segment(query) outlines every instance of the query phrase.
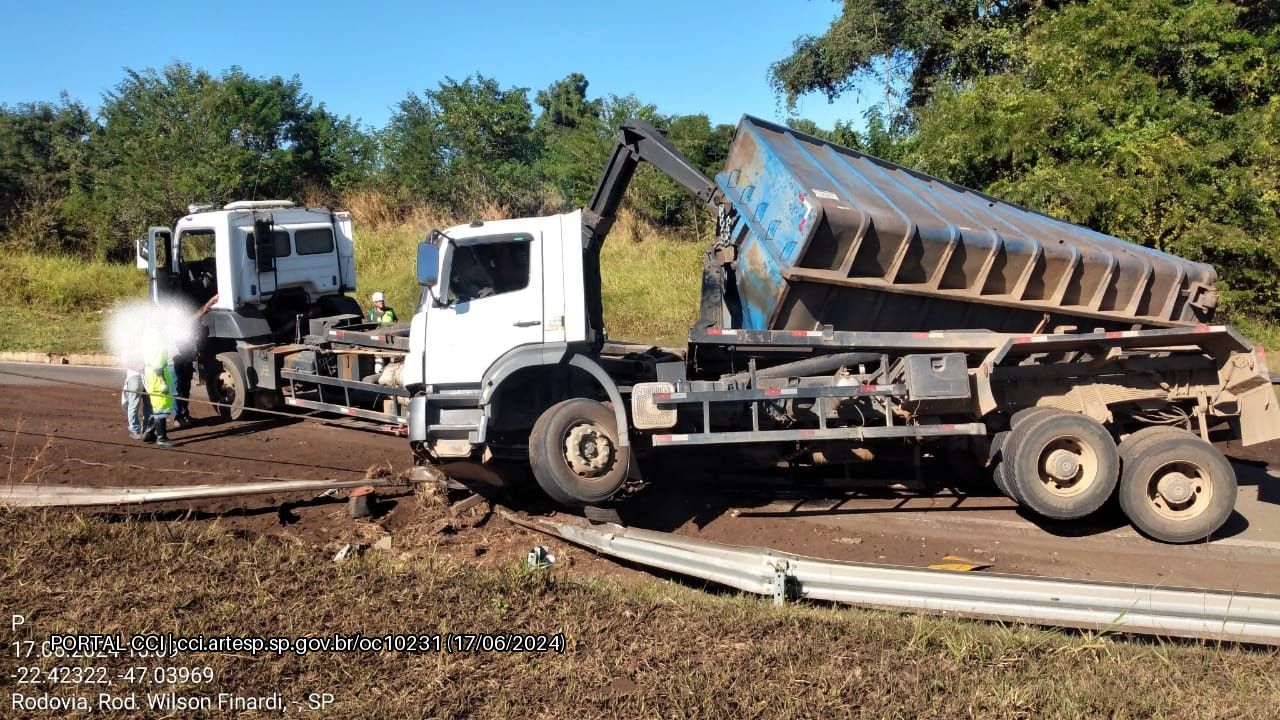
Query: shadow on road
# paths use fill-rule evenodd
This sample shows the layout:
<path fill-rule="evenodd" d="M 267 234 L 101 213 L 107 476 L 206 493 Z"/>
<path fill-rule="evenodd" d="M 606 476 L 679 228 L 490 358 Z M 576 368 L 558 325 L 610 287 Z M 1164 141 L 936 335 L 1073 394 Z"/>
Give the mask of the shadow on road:
<path fill-rule="evenodd" d="M 624 524 L 659 531 L 672 531 L 689 523 L 701 529 L 732 510 L 741 518 L 802 518 L 827 516 L 980 511 L 1013 511 L 1013 504 L 983 483 L 965 484 L 962 489 L 925 484 L 903 487 L 900 473 L 871 472 L 852 477 L 839 466 L 772 471 L 729 471 L 684 466 L 650 474 L 659 479 L 617 509 Z M 930 471 L 925 476 L 940 477 L 944 474 Z M 780 501 L 790 501 L 786 509 L 779 508 Z M 863 501 L 877 501 L 872 506 Z"/>
<path fill-rule="evenodd" d="M 169 429 L 170 439 L 180 446 L 201 442 L 205 442 L 222 438 L 252 434 L 272 429 L 298 424 L 302 419 L 274 417 L 257 420 L 240 422 L 229 425 L 223 424 L 214 424 L 201 419 L 197 424 L 187 428 Z M 214 428 L 199 434 L 191 434 L 191 430 L 198 430 L 208 424 Z"/>
<path fill-rule="evenodd" d="M 1235 470 L 1238 486 L 1256 486 L 1259 501 L 1274 504 L 1280 504 L 1280 478 L 1270 474 L 1265 463 L 1255 461 L 1234 459 L 1232 463 Z"/>

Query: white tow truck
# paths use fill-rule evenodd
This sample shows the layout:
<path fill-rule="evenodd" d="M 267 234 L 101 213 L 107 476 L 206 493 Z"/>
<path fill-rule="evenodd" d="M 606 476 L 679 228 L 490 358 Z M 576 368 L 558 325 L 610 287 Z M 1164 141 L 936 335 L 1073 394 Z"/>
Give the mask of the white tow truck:
<path fill-rule="evenodd" d="M 349 213 L 297 206 L 288 200 L 236 201 L 219 208 L 194 206 L 171 226 L 154 226 L 136 244 L 137 267 L 148 272 L 151 298 L 158 302 L 174 302 L 192 310 L 214 300 L 200 320 L 195 353 L 178 361 L 191 362 L 224 419 L 240 419 L 251 408 L 273 409 L 283 405 L 326 411 L 403 427 L 405 392 L 395 379 L 408 344 L 408 326 L 365 323 L 360 304 L 348 294 L 357 290 L 352 219 Z"/>

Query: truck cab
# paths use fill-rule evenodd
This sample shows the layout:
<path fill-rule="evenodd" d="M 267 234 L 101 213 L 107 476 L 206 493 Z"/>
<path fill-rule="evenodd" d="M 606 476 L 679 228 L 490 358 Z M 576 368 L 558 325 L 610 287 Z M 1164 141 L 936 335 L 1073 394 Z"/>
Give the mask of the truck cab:
<path fill-rule="evenodd" d="M 425 285 L 420 305 L 411 322 L 409 352 L 405 360 L 404 385 L 415 396 L 410 406 L 410 437 L 431 457 L 467 457 L 483 446 L 504 447 L 498 439 L 508 434 L 512 450 L 520 453 L 527 433 L 545 404 L 573 388 L 587 396 L 608 399 L 615 386 L 599 364 L 598 342 L 588 326 L 582 243 L 583 213 L 579 211 L 546 217 L 477 222 L 434 232 L 419 248 L 419 276 Z"/>

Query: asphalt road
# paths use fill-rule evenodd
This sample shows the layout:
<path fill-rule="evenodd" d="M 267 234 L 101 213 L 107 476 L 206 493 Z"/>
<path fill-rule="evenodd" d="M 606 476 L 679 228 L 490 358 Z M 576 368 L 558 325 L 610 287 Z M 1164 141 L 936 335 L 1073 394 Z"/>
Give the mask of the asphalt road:
<path fill-rule="evenodd" d="M 23 376 L 35 376 L 55 381 L 66 381 L 89 384 L 106 388 L 122 387 L 125 370 L 119 368 L 73 365 L 48 365 L 6 362 L 0 362 L 0 386 L 11 385 L 21 386 L 48 385 L 49 382 Z"/>

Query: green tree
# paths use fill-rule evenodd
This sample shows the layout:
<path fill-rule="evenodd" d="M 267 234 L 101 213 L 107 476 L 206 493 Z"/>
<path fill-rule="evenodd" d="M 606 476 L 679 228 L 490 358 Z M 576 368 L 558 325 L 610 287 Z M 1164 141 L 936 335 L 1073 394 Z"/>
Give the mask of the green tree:
<path fill-rule="evenodd" d="M 792 54 L 770 66 L 770 81 L 792 108 L 799 97 L 810 92 L 822 92 L 830 101 L 864 82 L 877 82 L 889 88 L 897 77 L 905 77 L 907 108 L 924 107 L 938 87 L 951 87 L 1007 68 L 1028 24 L 1052 8 L 1065 4 L 1064 0 L 843 0 L 841 14 L 822 35 L 806 35 L 794 40 Z"/>
<path fill-rule="evenodd" d="M 537 121 L 539 126 L 561 128 L 571 130 L 585 124 L 589 124 L 599 119 L 602 103 L 599 99 L 589 101 L 586 96 L 589 83 L 586 77 L 580 73 L 572 73 L 536 94 L 535 101 L 542 109 Z"/>
<path fill-rule="evenodd" d="M 90 136 L 97 127 L 87 109 L 64 94 L 57 104 L 44 102 L 20 105 L 12 108 L 0 106 L 0 244 L 27 250 L 56 251 L 76 249 L 78 225 L 72 193 L 83 184 Z"/>
<path fill-rule="evenodd" d="M 533 129 L 533 114 L 525 88 L 502 89 L 496 80 L 477 74 L 460 82 L 448 77 L 434 90 L 427 90 L 422 97 L 411 94 L 400 103 L 388 124 L 385 140 L 386 164 L 391 181 L 407 198 L 437 201 L 464 212 L 483 208 L 485 203 L 495 203 L 516 213 L 538 210 L 542 199 L 536 196 L 537 174 L 533 164 L 540 151 Z"/>
<path fill-rule="evenodd" d="M 167 221 L 183 212 L 189 203 L 224 203 L 235 199 L 272 197 L 293 198 L 310 192 L 335 190 L 335 178 L 354 185 L 361 171 L 352 169 L 352 160 L 365 146 L 354 123 L 333 116 L 322 107 L 313 107 L 298 78 L 255 78 L 234 67 L 217 77 L 179 62 L 162 70 L 127 71 L 126 79 L 107 95 L 101 111 L 101 129 L 95 133 L 92 178 L 85 202 L 94 216 L 89 229 L 98 256 L 126 257 L 133 238 L 151 224 Z"/>
<path fill-rule="evenodd" d="M 851 121 L 837 121 L 831 130 L 825 130 L 808 118 L 793 118 L 786 121 L 789 127 L 830 142 L 894 162 L 901 162 L 907 150 L 907 142 L 910 136 L 905 121 L 887 119 L 879 107 L 873 107 L 864 114 L 866 129 L 859 132 Z"/>
<path fill-rule="evenodd" d="M 537 93 L 535 100 L 542 109 L 536 122 L 541 151 L 538 161 L 539 175 L 558 198 L 562 209 L 586 203 L 596 183 L 606 152 L 607 131 L 601 119 L 604 100 L 587 100 L 588 81 L 582 74 L 573 73 Z"/>

